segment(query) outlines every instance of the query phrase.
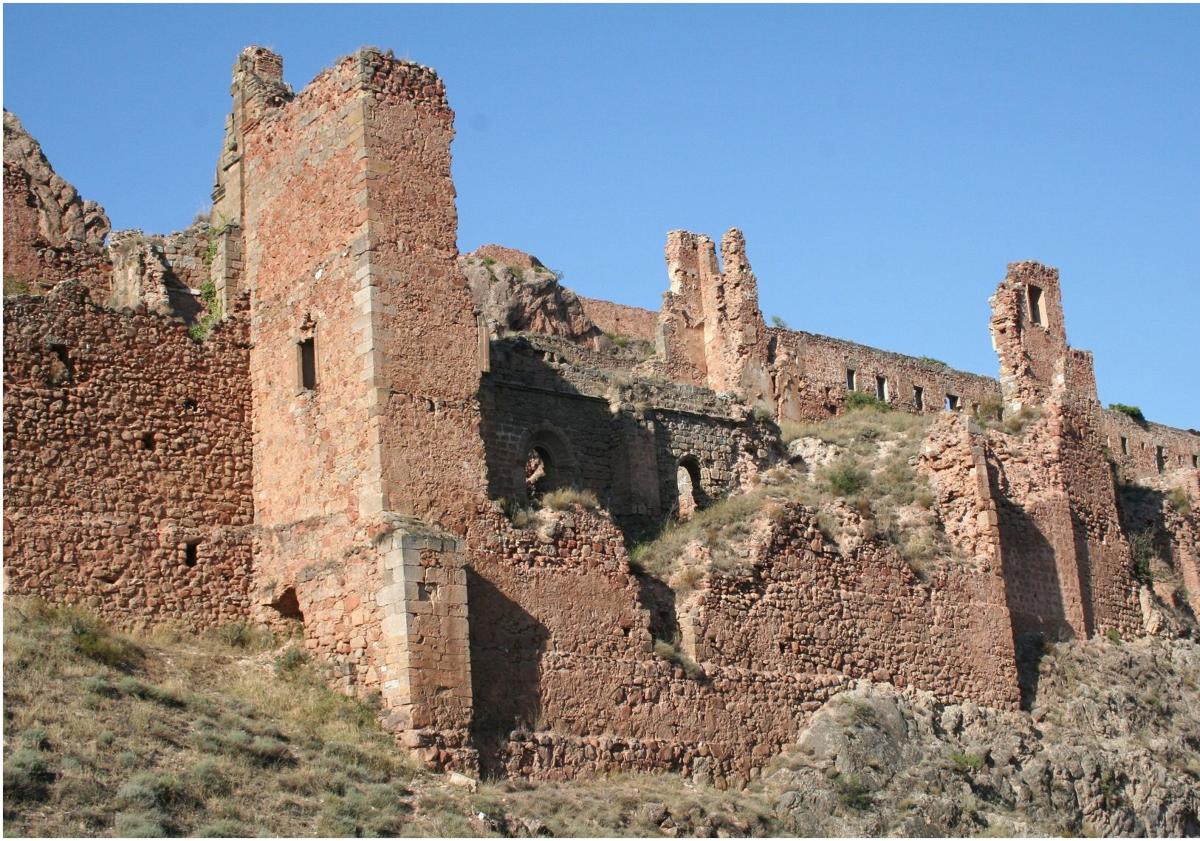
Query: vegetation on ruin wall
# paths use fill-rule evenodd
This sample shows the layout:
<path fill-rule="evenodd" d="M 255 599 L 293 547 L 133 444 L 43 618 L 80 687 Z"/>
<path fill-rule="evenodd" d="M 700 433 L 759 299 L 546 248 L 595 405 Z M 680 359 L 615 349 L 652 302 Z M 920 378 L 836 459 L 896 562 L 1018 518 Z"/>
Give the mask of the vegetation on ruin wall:
<path fill-rule="evenodd" d="M 1140 407 L 1119 403 L 1111 403 L 1108 407 L 1109 410 L 1124 414 L 1139 424 L 1145 424 L 1146 420 Z"/>
<path fill-rule="evenodd" d="M 670 814 L 689 836 L 700 826 L 711 836 L 722 828 L 731 835 L 781 833 L 764 798 L 744 792 L 723 792 L 670 775 L 617 775 L 583 784 L 544 784 L 536 788 L 519 781 L 482 783 L 476 792 L 450 786 L 444 777 L 418 770 L 376 722 L 376 710 L 325 688 L 321 669 L 291 642 L 244 625 L 228 626 L 203 636 L 176 633 L 130 636 L 114 633 L 88 613 L 19 599 L 6 599 L 4 664 L 6 735 L 4 750 L 5 831 L 10 835 L 376 836 L 397 834 L 423 836 L 544 834 L 598 836 L 659 834 L 658 825 Z"/>
<path fill-rule="evenodd" d="M 630 557 L 636 568 L 668 582 L 678 592 L 690 591 L 712 570 L 739 570 L 747 561 L 740 551 L 760 521 L 781 516 L 783 503 L 797 502 L 817 511 L 817 522 L 830 540 L 837 540 L 841 528 L 838 513 L 850 510 L 862 517 L 866 536 L 889 540 L 919 573 L 932 558 L 950 551 L 933 506 L 934 496 L 928 482 L 916 473 L 915 460 L 930 417 L 889 411 L 870 403 L 868 408 L 854 408 L 837 417 L 809 425 L 784 424 L 784 440 L 815 439 L 830 453 L 830 462 L 810 468 L 780 466 L 764 473 L 757 488 L 722 498 L 683 522 L 670 522 L 654 540 L 635 546 Z"/>

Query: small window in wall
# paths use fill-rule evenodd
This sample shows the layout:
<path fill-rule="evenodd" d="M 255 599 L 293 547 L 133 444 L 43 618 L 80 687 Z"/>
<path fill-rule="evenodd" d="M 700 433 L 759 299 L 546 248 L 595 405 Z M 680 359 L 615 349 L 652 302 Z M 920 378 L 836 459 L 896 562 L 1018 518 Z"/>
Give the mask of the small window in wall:
<path fill-rule="evenodd" d="M 857 390 L 857 386 L 856 371 L 853 369 L 847 369 L 846 374 L 846 389 L 851 392 Z"/>
<path fill-rule="evenodd" d="M 187 541 L 184 546 L 184 564 L 189 567 L 194 567 L 197 562 L 199 541 Z"/>
<path fill-rule="evenodd" d="M 923 387 L 918 386 L 914 386 L 914 393 L 913 397 L 915 406 L 919 411 L 924 410 L 925 406 L 924 401 L 924 392 Z"/>
<path fill-rule="evenodd" d="M 1046 322 L 1043 298 L 1044 298 L 1042 289 L 1036 286 L 1030 285 L 1028 289 L 1030 316 L 1033 323 L 1040 326 L 1045 326 Z"/>
<path fill-rule="evenodd" d="M 151 452 L 155 450 L 156 442 L 153 433 L 147 432 L 141 436 L 142 447 L 144 451 Z"/>
<path fill-rule="evenodd" d="M 1155 457 L 1157 470 L 1161 473 L 1165 470 L 1166 464 L 1166 451 L 1164 446 L 1156 446 L 1155 451 Z"/>
<path fill-rule="evenodd" d="M 1121 450 L 1122 454 L 1128 456 L 1129 454 L 1129 444 L 1128 439 L 1125 435 L 1120 437 L 1121 446 Z"/>
<path fill-rule="evenodd" d="M 946 394 L 944 402 L 944 409 L 947 411 L 960 411 L 960 398 L 956 395 L 950 394 Z"/>
<path fill-rule="evenodd" d="M 1200 455 L 1193 455 L 1192 460 L 1193 468 L 1200 468 Z"/>
<path fill-rule="evenodd" d="M 886 377 L 877 375 L 875 379 L 876 381 L 876 398 L 881 401 L 886 402 L 889 400 L 889 394 L 888 381 Z"/>
<path fill-rule="evenodd" d="M 317 382 L 316 369 L 315 340 L 312 336 L 300 341 L 298 345 L 301 388 L 308 391 L 315 391 Z"/>

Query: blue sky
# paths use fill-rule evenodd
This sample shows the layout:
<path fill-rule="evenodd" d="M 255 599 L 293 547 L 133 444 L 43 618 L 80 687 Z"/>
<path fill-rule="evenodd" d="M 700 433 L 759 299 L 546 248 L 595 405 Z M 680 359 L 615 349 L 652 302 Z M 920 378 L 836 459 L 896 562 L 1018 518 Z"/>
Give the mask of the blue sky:
<path fill-rule="evenodd" d="M 61 174 L 106 207 L 116 228 L 181 229 L 207 204 L 235 54 L 246 44 L 262 43 L 284 54 L 286 79 L 298 89 L 337 57 L 371 44 L 435 67 L 446 82 L 459 129 L 453 149 L 463 251 L 492 240 L 534 252 L 580 293 L 657 309 L 666 281 L 662 252 L 667 230 L 682 228 L 718 235 L 732 225 L 745 231 L 765 314 L 781 316 L 793 327 L 944 360 L 957 367 L 994 376 L 997 364 L 987 335 L 987 301 L 1010 261 L 1034 258 L 1061 268 L 1071 344 L 1095 351 L 1101 400 L 1138 404 L 1152 420 L 1200 428 L 1196 335 L 1200 302 L 1200 7 L 980 7 L 122 6 L 4 6 L 4 105 L 21 117 Z"/>

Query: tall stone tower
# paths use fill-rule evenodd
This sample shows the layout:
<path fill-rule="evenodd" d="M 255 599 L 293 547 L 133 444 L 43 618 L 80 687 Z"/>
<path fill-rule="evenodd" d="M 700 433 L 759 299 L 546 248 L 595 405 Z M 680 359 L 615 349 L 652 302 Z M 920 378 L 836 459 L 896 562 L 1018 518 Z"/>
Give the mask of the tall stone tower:
<path fill-rule="evenodd" d="M 464 556 L 459 535 L 485 495 L 484 459 L 479 429 L 477 326 L 465 284 L 456 268 L 456 214 L 449 162 L 454 120 L 440 79 L 429 69 L 367 48 L 341 60 L 293 97 L 282 82 L 282 59 L 259 46 L 241 54 L 234 69 L 233 108 L 218 176 L 215 210 L 240 225 L 244 244 L 243 284 L 251 295 L 251 374 L 254 414 L 255 571 L 261 611 L 304 619 L 307 643 L 338 663 L 346 687 L 380 691 L 390 725 L 436 761 L 440 753 L 470 764 L 465 738 L 471 704 Z"/>

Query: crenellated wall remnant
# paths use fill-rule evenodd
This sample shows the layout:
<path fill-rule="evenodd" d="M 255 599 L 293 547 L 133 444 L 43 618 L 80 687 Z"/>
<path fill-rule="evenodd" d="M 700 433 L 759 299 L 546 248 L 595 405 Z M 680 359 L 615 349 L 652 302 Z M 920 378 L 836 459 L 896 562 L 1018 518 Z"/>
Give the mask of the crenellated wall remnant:
<path fill-rule="evenodd" d="M 85 603 L 124 626 L 170 622 L 200 628 L 246 619 L 299 632 L 342 692 L 379 696 L 382 722 L 430 766 L 560 779 L 613 770 L 673 770 L 723 787 L 748 785 L 825 700 L 860 678 L 928 689 L 945 698 L 1015 708 L 1021 699 L 1017 652 L 1027 637 L 1174 634 L 1200 605 L 1200 435 L 1100 408 L 1091 356 L 1068 346 L 1057 270 L 1015 262 L 990 302 L 999 381 L 920 359 L 764 323 L 743 236 L 668 235 L 669 288 L 659 313 L 578 297 L 533 256 L 494 244 L 460 256 L 450 159 L 454 115 L 434 71 L 369 47 L 341 59 L 297 94 L 284 83 L 282 57 L 260 46 L 237 56 L 210 217 L 168 237 L 109 230 L 102 211 L 55 175 L 34 141 L 5 113 L 5 555 L 7 592 Z M 845 532 L 829 538 L 815 509 L 788 501 L 745 513 L 787 466 L 787 426 L 843 415 L 862 393 L 890 410 L 933 415 L 919 453 L 907 461 L 930 498 L 921 515 L 939 526 L 937 558 L 914 564 L 868 520 L 870 508 L 836 501 Z M 699 534 L 733 518 L 741 536 L 732 561 L 705 567 L 686 586 L 639 568 L 633 547 L 690 516 Z"/>

